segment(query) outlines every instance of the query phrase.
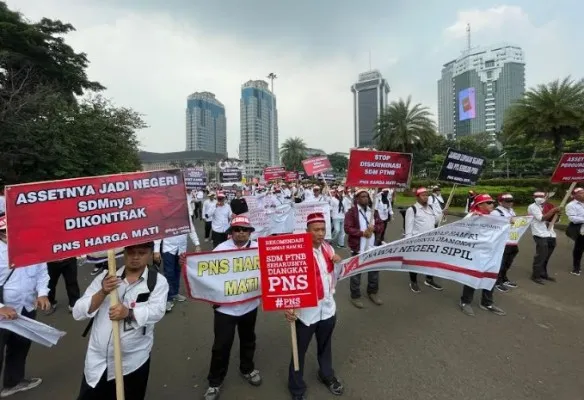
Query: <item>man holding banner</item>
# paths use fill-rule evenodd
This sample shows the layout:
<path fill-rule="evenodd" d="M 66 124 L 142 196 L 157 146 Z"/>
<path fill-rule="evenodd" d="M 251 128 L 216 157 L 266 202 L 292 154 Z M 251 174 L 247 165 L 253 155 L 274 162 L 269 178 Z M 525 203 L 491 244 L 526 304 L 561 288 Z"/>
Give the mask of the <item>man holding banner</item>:
<path fill-rule="evenodd" d="M 312 235 L 313 251 L 316 264 L 317 279 L 316 283 L 319 302 L 316 307 L 302 308 L 297 311 L 293 310 L 286 310 L 285 314 L 288 321 L 295 322 L 297 339 L 299 371 L 295 371 L 293 361 L 290 362 L 288 384 L 293 400 L 306 400 L 305 392 L 307 387 L 303 377 L 305 356 L 313 335 L 316 335 L 317 347 L 317 358 L 319 365 L 318 379 L 334 395 L 342 395 L 344 391 L 343 386 L 336 377 L 332 365 L 332 335 L 336 322 L 336 304 L 333 296 L 335 292 L 334 264 L 340 261 L 341 257 L 334 253 L 334 249 L 324 240 L 326 233 L 326 221 L 323 213 L 313 213 L 307 217 L 307 231 Z"/>
<path fill-rule="evenodd" d="M 214 340 L 210 368 L 208 376 L 209 386 L 204 396 L 204 400 L 215 400 L 219 398 L 221 387 L 228 370 L 230 355 L 237 327 L 240 343 L 240 373 L 247 382 L 254 386 L 261 386 L 262 380 L 259 370 L 255 369 L 254 359 L 256 344 L 255 326 L 260 298 L 232 305 L 214 306 Z M 257 242 L 250 239 L 251 234 L 254 230 L 247 216 L 241 215 L 233 217 L 227 233 L 232 235 L 231 239 L 221 243 L 213 251 L 213 252 L 254 248 L 258 247 Z"/>
<path fill-rule="evenodd" d="M 495 288 L 502 292 L 507 292 L 511 288 L 516 288 L 517 284 L 509 280 L 507 273 L 519 251 L 518 248 L 518 243 L 510 242 L 506 244 L 497 281 Z M 516 214 L 512 207 L 514 199 L 511 193 L 503 193 L 498 196 L 497 200 L 499 204 L 491 213 L 491 215 L 508 218 L 512 224 L 516 215 Z"/>
<path fill-rule="evenodd" d="M 560 207 L 555 207 L 547 201 L 548 199 L 546 193 L 542 191 L 534 192 L 534 203 L 528 206 L 528 215 L 533 216 L 534 219 L 531 225 L 532 234 L 536 245 L 536 252 L 533 263 L 531 280 L 537 284 L 544 285 L 544 280 L 554 282 L 555 278 L 548 275 L 548 263 L 556 247 L 556 233 L 552 225 L 550 227 L 550 222 L 560 211 Z"/>

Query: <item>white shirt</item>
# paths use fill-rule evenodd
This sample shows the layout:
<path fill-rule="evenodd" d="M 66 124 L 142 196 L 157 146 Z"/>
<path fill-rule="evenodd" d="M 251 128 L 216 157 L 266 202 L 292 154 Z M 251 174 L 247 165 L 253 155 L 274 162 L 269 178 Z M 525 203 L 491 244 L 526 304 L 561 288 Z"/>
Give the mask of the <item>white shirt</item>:
<path fill-rule="evenodd" d="M 377 199 L 375 208 L 378 212 L 380 219 L 384 221 L 388 220 L 390 215 L 393 215 L 393 209 L 392 211 L 391 203 L 389 203 L 389 196 L 388 199 L 388 204 L 383 203 L 380 195 Z"/>
<path fill-rule="evenodd" d="M 431 193 L 428 199 L 428 204 L 437 212 L 442 212 L 442 208 L 444 204 L 445 207 L 444 200 L 441 194 L 439 195 L 438 195 Z"/>
<path fill-rule="evenodd" d="M 345 211 L 345 215 L 353 206 L 353 200 L 350 196 L 346 195 L 342 198 L 343 204 Z"/>
<path fill-rule="evenodd" d="M 146 302 L 136 302 L 139 294 L 148 293 L 147 278 L 149 270 L 145 269 L 142 278 L 130 285 L 125 278 L 117 289 L 122 304 L 130 309 L 133 305 L 135 321 L 128 325 L 125 321 L 119 321 L 120 328 L 123 376 L 132 373 L 145 363 L 150 356 L 154 337 L 154 324 L 160 321 L 165 314 L 165 310 L 168 291 L 168 284 L 164 275 L 158 274 L 156 286 Z M 102 281 L 108 272 L 104 271 L 95 278 L 82 296 L 75 304 L 72 313 L 74 319 L 80 321 L 94 317 L 85 362 L 84 374 L 89 385 L 94 388 L 107 368 L 107 379 L 112 380 L 115 376 L 112 324 L 109 318 L 110 296 L 108 295 L 99 308 L 91 314 L 88 313 L 92 297 L 96 293 L 102 288 Z M 126 267 L 122 267 L 117 271 L 117 275 L 121 276 Z"/>
<path fill-rule="evenodd" d="M 514 208 L 507 208 L 502 206 L 498 206 L 492 211 L 491 211 L 490 215 L 502 217 L 508 217 L 506 218 L 514 217 L 517 215 L 516 214 L 513 209 Z"/>
<path fill-rule="evenodd" d="M 334 220 L 340 220 L 344 219 L 345 215 L 344 209 L 343 211 L 342 208 L 340 213 L 339 211 L 339 206 L 342 202 L 336 197 L 332 196 L 329 201 L 331 214 L 331 218 Z"/>
<path fill-rule="evenodd" d="M 206 222 L 211 222 L 212 220 L 211 210 L 215 207 L 216 201 L 217 200 L 206 199 L 203 203 L 203 216 Z M 208 214 L 208 218 L 204 216 Z"/>
<path fill-rule="evenodd" d="M 6 208 L 5 203 L 6 205 L 5 197 L 4 195 L 0 195 L 0 213 L 5 213 Z"/>
<path fill-rule="evenodd" d="M 4 285 L 4 304 L 15 309 L 18 313 L 22 312 L 23 308 L 30 312 L 34 310 L 34 302 L 39 297 L 48 296 L 49 292 L 48 284 L 49 282 L 49 277 L 46 263 L 37 264 L 25 267 L 15 268 L 10 278 L 6 281 L 12 270 L 9 267 L 8 260 L 7 245 L 2 241 L 0 241 L 0 285 Z"/>
<path fill-rule="evenodd" d="M 323 298 L 319 300 L 316 307 L 302 308 L 297 310 L 297 316 L 304 325 L 308 326 L 323 320 L 330 318 L 335 315 L 336 309 L 336 304 L 333 296 L 335 291 L 333 286 L 334 282 L 333 275 L 327 271 L 327 265 L 321 246 L 317 249 L 313 249 L 315 259 L 319 269 L 323 287 L 324 294 Z"/>
<path fill-rule="evenodd" d="M 303 192 L 304 197 L 304 201 L 308 202 L 313 201 L 314 201 L 314 194 L 311 190 L 305 189 Z"/>
<path fill-rule="evenodd" d="M 534 217 L 532 221 L 531 226 L 532 235 L 535 236 L 545 238 L 549 237 L 554 238 L 557 236 L 555 230 L 549 230 L 548 225 L 543 219 L 543 207 L 535 203 L 531 203 L 533 204 L 529 205 L 527 211 L 529 215 Z"/>
<path fill-rule="evenodd" d="M 405 214 L 405 237 L 407 238 L 426 232 L 433 230 L 442 217 L 442 213 L 436 211 L 436 209 L 429 205 L 424 207 L 418 201 L 412 206 L 408 207 Z M 412 207 L 416 207 L 416 212 L 415 215 Z"/>
<path fill-rule="evenodd" d="M 363 212 L 363 208 L 359 206 L 355 206 L 358 207 L 359 223 L 360 229 L 363 233 L 369 226 L 369 220 L 373 224 L 374 222 L 372 218 L 372 211 L 370 207 L 367 207 L 367 211 Z M 360 248 L 359 252 L 362 253 L 367 250 L 373 247 L 375 242 L 375 234 L 372 234 L 370 238 L 363 237 L 365 236 L 360 237 Z"/>
<path fill-rule="evenodd" d="M 191 236 L 190 237 L 192 241 L 195 246 L 200 246 L 200 242 L 194 226 L 192 220 L 189 220 L 190 227 L 190 231 L 188 234 L 184 234 L 170 237 L 164 238 L 164 240 L 154 240 L 154 252 L 159 253 L 161 252 L 160 244 L 162 243 L 162 253 L 181 254 L 187 252 L 187 236 Z"/>
<path fill-rule="evenodd" d="M 196 202 L 202 202 L 204 198 L 204 192 L 202 190 L 198 190 L 195 195 L 194 198 Z"/>
<path fill-rule="evenodd" d="M 580 230 L 580 234 L 584 236 L 584 203 L 577 200 L 573 200 L 566 205 L 565 211 L 569 221 L 575 224 L 582 224 Z"/>
<path fill-rule="evenodd" d="M 212 223 L 212 231 L 219 233 L 224 233 L 228 229 L 230 225 L 230 221 L 232 213 L 229 205 L 226 201 L 220 206 L 217 202 L 211 210 L 210 217 L 212 217 L 211 221 Z"/>
<path fill-rule="evenodd" d="M 260 303 L 260 298 L 246 302 L 232 305 L 223 305 L 215 310 L 228 315 L 237 316 L 241 316 L 246 314 L 252 311 L 258 307 Z M 213 251 L 213 252 L 239 249 L 242 250 L 247 248 L 247 244 L 240 248 L 236 246 L 236 245 L 232 239 L 230 239 L 218 245 Z M 248 248 L 258 248 L 257 242 L 252 240 Z"/>

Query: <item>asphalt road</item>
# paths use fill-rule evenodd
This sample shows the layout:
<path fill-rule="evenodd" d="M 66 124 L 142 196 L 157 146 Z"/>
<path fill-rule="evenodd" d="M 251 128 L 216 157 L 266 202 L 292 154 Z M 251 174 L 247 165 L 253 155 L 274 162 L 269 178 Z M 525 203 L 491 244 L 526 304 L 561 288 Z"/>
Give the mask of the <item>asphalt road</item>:
<path fill-rule="evenodd" d="M 491 315 L 475 306 L 475 318 L 464 316 L 457 307 L 462 286 L 444 281 L 445 291 L 437 292 L 422 286 L 423 292 L 416 295 L 409 290 L 407 274 L 387 272 L 381 274 L 380 295 L 386 304 L 379 307 L 368 301 L 364 310 L 355 309 L 349 302 L 348 280 L 340 282 L 336 296 L 338 307 L 338 323 L 335 331 L 333 349 L 336 372 L 345 385 L 344 399 L 403 400 L 584 400 L 584 340 L 584 277 L 570 276 L 571 244 L 562 232 L 558 234 L 558 245 L 550 264 L 551 273 L 559 282 L 540 286 L 528 281 L 534 248 L 529 230 L 521 241 L 520 252 L 510 273 L 511 278 L 517 280 L 519 287 L 510 293 L 495 293 L 495 302 L 509 313 L 504 317 Z M 197 302 L 179 303 L 157 326 L 147 398 L 152 400 L 167 399 L 180 400 L 201 399 L 207 385 L 206 379 L 212 342 L 212 311 L 209 305 Z M 45 380 L 41 387 L 30 392 L 13 396 L 14 400 L 75 399 L 80 385 L 87 342 L 81 335 L 86 323 L 75 322 L 63 307 L 50 317 L 40 316 L 41 320 L 68 333 L 52 350 L 33 344 L 27 367 L 28 375 L 41 377 Z M 265 383 L 259 388 L 249 386 L 238 375 L 238 342 L 233 346 L 231 367 L 224 385 L 222 399 L 245 400 L 272 400 L 289 399 L 286 383 L 290 351 L 290 332 L 281 313 L 260 313 L 258 319 L 256 365 L 262 373 Z M 309 399 L 321 400 L 334 398 L 316 379 L 315 347 L 310 348 L 305 371 Z M 391 240 L 401 236 L 401 220 L 399 216 L 389 227 L 387 237 Z M 91 281 L 87 265 L 78 275 L 83 290 Z M 62 281 L 57 289 L 59 303 L 67 304 Z"/>

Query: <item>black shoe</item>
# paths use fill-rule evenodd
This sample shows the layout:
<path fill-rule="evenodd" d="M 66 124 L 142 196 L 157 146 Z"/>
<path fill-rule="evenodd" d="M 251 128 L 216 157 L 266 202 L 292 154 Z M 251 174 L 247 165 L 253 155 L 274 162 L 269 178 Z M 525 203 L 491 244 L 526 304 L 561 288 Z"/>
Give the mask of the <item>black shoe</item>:
<path fill-rule="evenodd" d="M 509 291 L 508 287 L 507 287 L 503 284 L 496 284 L 495 287 L 498 291 L 503 292 L 507 292 Z"/>
<path fill-rule="evenodd" d="M 415 293 L 420 293 L 421 291 L 417 282 L 410 282 L 409 286 L 411 291 Z"/>
<path fill-rule="evenodd" d="M 328 380 L 323 379 L 320 375 L 319 373 L 317 376 L 319 381 L 327 387 L 330 392 L 334 395 L 338 396 L 342 395 L 344 391 L 344 387 L 343 386 L 338 380 L 336 377 L 334 377 Z"/>
<path fill-rule="evenodd" d="M 434 280 L 428 280 L 428 279 L 424 281 L 424 285 L 430 287 L 435 290 L 440 291 L 444 290 L 443 289 L 443 287 L 435 282 Z"/>
<path fill-rule="evenodd" d="M 580 276 L 580 270 L 575 270 L 571 271 L 571 274 L 576 276 Z"/>
<path fill-rule="evenodd" d="M 292 400 L 307 400 L 307 397 L 303 394 L 301 395 L 292 395 Z"/>
<path fill-rule="evenodd" d="M 556 278 L 548 276 L 546 276 L 541 279 L 543 279 L 550 282 L 556 282 Z"/>
<path fill-rule="evenodd" d="M 518 287 L 517 283 L 507 280 L 506 279 L 503 283 L 503 285 L 509 288 L 516 288 Z"/>
<path fill-rule="evenodd" d="M 544 285 L 545 284 L 544 281 L 540 278 L 532 277 L 531 280 L 535 283 L 540 285 Z"/>

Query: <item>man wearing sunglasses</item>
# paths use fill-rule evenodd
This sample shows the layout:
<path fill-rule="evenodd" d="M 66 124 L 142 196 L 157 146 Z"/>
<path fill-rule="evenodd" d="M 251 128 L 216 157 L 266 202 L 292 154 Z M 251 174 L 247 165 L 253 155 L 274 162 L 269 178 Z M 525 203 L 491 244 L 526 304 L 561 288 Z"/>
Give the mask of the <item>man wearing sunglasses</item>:
<path fill-rule="evenodd" d="M 477 215 L 489 215 L 493 211 L 495 203 L 491 196 L 488 194 L 479 194 L 474 199 L 470 209 L 470 213 L 464 219 Z M 502 316 L 506 315 L 505 311 L 493 304 L 493 289 L 489 290 L 483 289 L 482 292 L 480 304 L 480 308 L 493 314 Z M 463 313 L 468 316 L 475 316 L 474 310 L 473 310 L 471 305 L 475 290 L 474 288 L 464 285 L 462 295 L 460 301 L 460 308 Z"/>
<path fill-rule="evenodd" d="M 252 386 L 261 386 L 262 380 L 259 370 L 255 369 L 254 358 L 256 343 L 255 329 L 258 307 L 261 299 L 254 299 L 250 301 L 234 305 L 214 306 L 214 339 L 210 369 L 208 375 L 209 387 L 204 396 L 204 400 L 219 400 L 221 386 L 227 373 L 231 349 L 233 344 L 236 327 L 238 331 L 240 344 L 240 374 Z M 213 251 L 240 250 L 258 247 L 257 242 L 250 239 L 251 234 L 254 230 L 247 216 L 239 215 L 234 216 L 226 233 L 231 235 L 231 238 L 215 247 Z"/>
<path fill-rule="evenodd" d="M 511 266 L 518 252 L 518 244 L 515 242 L 506 244 L 495 288 L 502 292 L 507 292 L 511 288 L 516 288 L 517 284 L 509 280 L 507 276 L 507 273 Z M 511 193 L 504 193 L 499 195 L 497 199 L 499 205 L 490 214 L 494 216 L 504 217 L 509 219 L 512 224 L 516 215 L 513 206 L 514 199 Z"/>

